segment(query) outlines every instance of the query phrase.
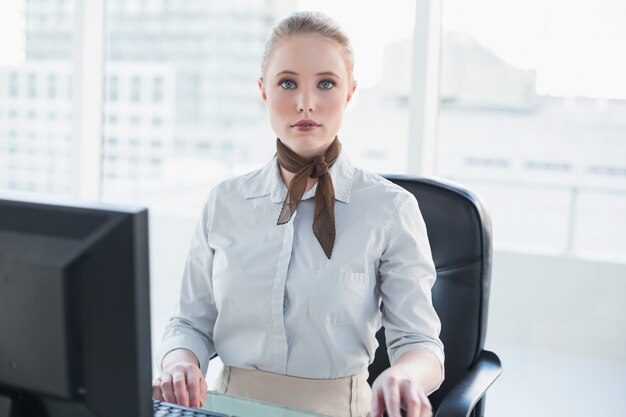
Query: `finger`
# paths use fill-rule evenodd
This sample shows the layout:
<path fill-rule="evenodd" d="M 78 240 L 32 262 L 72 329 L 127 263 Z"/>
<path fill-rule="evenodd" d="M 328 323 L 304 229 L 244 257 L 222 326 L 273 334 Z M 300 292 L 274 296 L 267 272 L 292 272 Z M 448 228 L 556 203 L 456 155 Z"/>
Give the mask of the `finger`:
<path fill-rule="evenodd" d="M 384 395 L 382 389 L 379 387 L 375 387 L 372 393 L 372 398 L 371 417 L 380 417 L 383 411 L 383 407 Z"/>
<path fill-rule="evenodd" d="M 153 399 L 160 401 L 165 401 L 165 400 L 161 391 L 161 378 L 157 378 L 153 381 L 152 386 L 152 393 Z"/>
<path fill-rule="evenodd" d="M 173 378 L 173 387 L 176 400 L 176 403 L 183 406 L 189 406 L 189 396 L 185 377 L 185 373 L 177 373 Z"/>
<path fill-rule="evenodd" d="M 201 394 L 200 379 L 194 372 L 189 372 L 186 376 L 187 388 L 189 395 L 188 400 L 189 398 L 189 406 L 196 408 L 200 407 L 200 400 Z"/>
<path fill-rule="evenodd" d="M 400 389 L 401 402 L 403 403 L 406 409 L 406 417 L 421 417 L 421 399 L 418 395 L 416 391 L 413 387 L 410 381 L 406 381 L 401 384 Z"/>
<path fill-rule="evenodd" d="M 206 378 L 202 377 L 200 379 L 201 392 L 200 403 L 200 407 L 202 407 L 205 401 L 208 389 Z"/>
<path fill-rule="evenodd" d="M 420 396 L 421 404 L 421 416 L 419 417 L 432 417 L 432 406 L 429 400 L 424 391 L 420 391 L 418 394 L 419 398 Z"/>
<path fill-rule="evenodd" d="M 387 384 L 383 386 L 384 392 L 384 401 L 387 413 L 389 417 L 401 417 L 400 413 L 399 390 L 398 382 L 394 377 L 390 377 Z"/>
<path fill-rule="evenodd" d="M 160 387 L 162 395 L 164 401 L 173 403 L 177 402 L 174 394 L 174 388 L 173 388 L 171 375 L 166 375 L 161 377 L 161 382 Z"/>

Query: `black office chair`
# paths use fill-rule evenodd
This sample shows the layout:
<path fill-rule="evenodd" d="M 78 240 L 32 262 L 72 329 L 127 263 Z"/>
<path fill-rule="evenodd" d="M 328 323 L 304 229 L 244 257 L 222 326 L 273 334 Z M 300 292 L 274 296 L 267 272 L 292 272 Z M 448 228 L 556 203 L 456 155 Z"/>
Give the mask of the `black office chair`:
<path fill-rule="evenodd" d="M 491 236 L 491 221 L 485 207 L 477 195 L 462 186 L 443 180 L 386 175 L 387 179 L 403 187 L 416 196 L 426 224 L 433 257 L 437 272 L 437 279 L 433 289 L 433 303 L 442 323 L 441 337 L 445 351 L 445 380 L 440 388 L 429 397 L 435 417 L 482 417 L 484 413 L 485 395 L 486 391 L 501 373 L 501 362 L 495 353 L 483 350 L 486 333 L 492 257 Z M 373 383 L 374 379 L 389 366 L 384 333 L 382 328 L 377 334 L 379 344 L 374 361 L 369 368 L 369 384 Z"/>

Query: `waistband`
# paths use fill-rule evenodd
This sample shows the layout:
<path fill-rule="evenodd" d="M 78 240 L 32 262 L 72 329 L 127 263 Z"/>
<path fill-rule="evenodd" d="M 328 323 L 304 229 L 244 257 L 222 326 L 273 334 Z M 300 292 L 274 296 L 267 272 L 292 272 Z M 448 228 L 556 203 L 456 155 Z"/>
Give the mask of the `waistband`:
<path fill-rule="evenodd" d="M 219 383 L 219 392 L 258 400 L 333 416 L 360 417 L 368 414 L 371 404 L 371 390 L 367 382 L 369 374 L 366 370 L 360 374 L 348 377 L 333 379 L 313 379 L 289 376 L 271 373 L 263 371 L 229 366 L 225 365 Z"/>

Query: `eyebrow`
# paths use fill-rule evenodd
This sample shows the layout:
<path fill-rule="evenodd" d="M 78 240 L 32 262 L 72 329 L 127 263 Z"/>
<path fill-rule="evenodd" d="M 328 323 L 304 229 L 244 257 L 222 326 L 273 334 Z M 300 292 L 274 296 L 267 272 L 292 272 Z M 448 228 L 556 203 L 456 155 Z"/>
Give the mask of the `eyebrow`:
<path fill-rule="evenodd" d="M 316 76 L 333 76 L 339 78 L 339 76 L 335 73 L 331 71 L 324 71 L 316 74 Z M 299 75 L 299 74 L 293 71 L 289 70 L 285 70 L 280 72 L 275 75 L 277 77 L 283 75 Z"/>

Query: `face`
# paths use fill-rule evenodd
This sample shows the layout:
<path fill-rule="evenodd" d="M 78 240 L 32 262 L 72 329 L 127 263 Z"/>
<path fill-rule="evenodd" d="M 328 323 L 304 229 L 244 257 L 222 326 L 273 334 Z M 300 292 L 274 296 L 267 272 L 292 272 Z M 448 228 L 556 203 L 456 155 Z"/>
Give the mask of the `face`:
<path fill-rule="evenodd" d="M 268 60 L 263 80 L 258 82 L 262 96 L 268 109 L 270 122 L 275 133 L 287 147 L 307 159 L 324 153 L 339 131 L 346 107 L 352 96 L 355 89 L 341 46 L 335 41 L 315 35 L 300 35 L 279 41 Z"/>

